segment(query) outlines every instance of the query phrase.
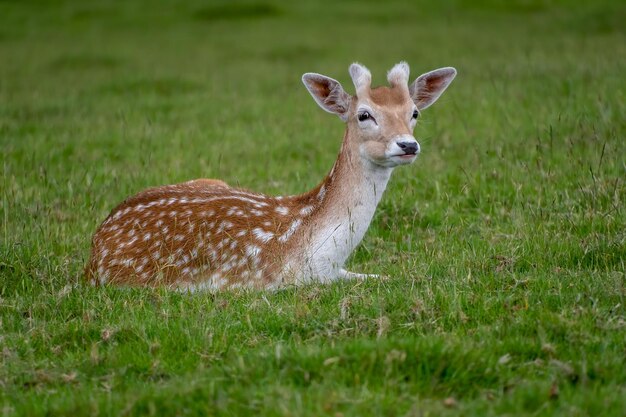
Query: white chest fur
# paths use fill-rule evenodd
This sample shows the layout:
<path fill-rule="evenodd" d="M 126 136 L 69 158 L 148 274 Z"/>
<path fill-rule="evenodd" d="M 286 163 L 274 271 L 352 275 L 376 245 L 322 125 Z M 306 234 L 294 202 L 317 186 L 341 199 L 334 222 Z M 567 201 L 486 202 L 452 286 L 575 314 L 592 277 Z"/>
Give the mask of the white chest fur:
<path fill-rule="evenodd" d="M 305 241 L 304 257 L 296 270 L 296 280 L 300 282 L 319 281 L 329 281 L 337 278 L 347 259 L 361 241 L 370 224 L 378 204 L 383 194 L 392 171 L 390 168 L 368 167 L 357 183 L 343 188 L 340 192 L 342 197 L 336 201 L 324 211 L 320 215 L 313 223 L 309 236 Z"/>

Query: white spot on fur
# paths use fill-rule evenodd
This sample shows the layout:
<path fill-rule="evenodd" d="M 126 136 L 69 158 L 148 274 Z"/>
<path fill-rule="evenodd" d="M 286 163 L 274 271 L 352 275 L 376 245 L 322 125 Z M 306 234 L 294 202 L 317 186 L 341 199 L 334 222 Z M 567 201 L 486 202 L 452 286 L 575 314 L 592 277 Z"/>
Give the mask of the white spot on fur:
<path fill-rule="evenodd" d="M 282 215 L 286 215 L 289 213 L 289 209 L 286 207 L 282 206 L 279 206 L 275 208 L 275 210 L 276 212 Z"/>
<path fill-rule="evenodd" d="M 205 281 L 197 283 L 188 283 L 181 285 L 178 289 L 182 291 L 194 292 L 201 291 L 217 291 L 223 288 L 227 281 L 226 279 L 223 279 L 221 273 L 214 273 Z"/>
<path fill-rule="evenodd" d="M 261 252 L 261 248 L 255 245 L 248 245 L 246 248 L 246 255 L 251 258 L 256 258 Z"/>
<path fill-rule="evenodd" d="M 220 225 L 218 229 L 218 232 L 223 232 L 221 231 L 227 230 L 233 227 L 234 225 L 232 222 L 228 221 L 223 221 Z"/>
<path fill-rule="evenodd" d="M 274 233 L 266 231 L 260 228 L 255 228 L 254 230 L 253 228 L 253 233 L 257 239 L 258 239 L 264 243 L 266 243 L 271 240 L 274 236 Z"/>
<path fill-rule="evenodd" d="M 305 216 L 310 214 L 313 211 L 314 207 L 312 206 L 305 206 L 300 210 L 300 214 Z"/>
<path fill-rule="evenodd" d="M 231 195 L 215 198 L 218 200 L 232 199 L 252 204 L 256 207 L 267 207 L 269 204 L 263 201 L 258 201 L 265 198 L 254 195 L 246 193 L 237 193 L 231 190 L 234 193 Z"/>
<path fill-rule="evenodd" d="M 288 229 L 283 235 L 279 237 L 279 241 L 284 242 L 286 242 L 296 231 L 302 222 L 302 220 L 300 219 L 295 219 L 291 224 Z"/>
<path fill-rule="evenodd" d="M 111 272 L 107 269 L 108 270 L 104 270 L 104 272 L 100 274 L 99 272 L 99 280 L 100 284 L 105 284 L 108 280 L 110 273 Z"/>
<path fill-rule="evenodd" d="M 322 184 L 322 185 L 319 190 L 317 195 L 317 199 L 321 201 L 323 200 L 326 193 L 326 189 L 325 184 Z"/>

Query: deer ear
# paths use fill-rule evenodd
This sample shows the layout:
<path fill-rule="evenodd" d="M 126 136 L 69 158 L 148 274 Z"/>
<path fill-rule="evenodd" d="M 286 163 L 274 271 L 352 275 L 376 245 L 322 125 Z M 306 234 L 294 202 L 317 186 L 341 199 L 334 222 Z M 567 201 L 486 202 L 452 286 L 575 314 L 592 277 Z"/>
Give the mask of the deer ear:
<path fill-rule="evenodd" d="M 418 77 L 409 87 L 409 93 L 419 110 L 425 109 L 434 103 L 441 95 L 456 76 L 456 69 L 449 67 L 445 67 L 424 74 Z"/>
<path fill-rule="evenodd" d="M 351 96 L 345 92 L 343 88 L 339 82 L 331 78 L 315 73 L 307 73 L 302 76 L 302 80 L 305 86 L 320 107 L 326 111 L 338 115 L 342 120 L 346 121 L 348 117 L 348 112 L 351 100 Z"/>

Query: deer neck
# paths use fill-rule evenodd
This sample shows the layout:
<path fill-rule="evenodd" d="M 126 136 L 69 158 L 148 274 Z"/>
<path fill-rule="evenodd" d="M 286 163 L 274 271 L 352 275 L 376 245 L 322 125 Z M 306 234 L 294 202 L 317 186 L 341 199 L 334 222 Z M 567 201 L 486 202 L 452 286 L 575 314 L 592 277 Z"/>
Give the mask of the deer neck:
<path fill-rule="evenodd" d="M 370 224 L 378 204 L 384 192 L 393 169 L 376 165 L 363 158 L 360 153 L 358 141 L 351 137 L 352 133 L 348 127 L 345 134 L 340 153 L 331 171 L 315 189 L 299 197 L 307 201 L 316 201 L 308 223 L 297 244 L 305 257 L 299 261 L 299 274 L 304 280 L 334 278 L 343 267 L 347 259 L 362 239 Z"/>

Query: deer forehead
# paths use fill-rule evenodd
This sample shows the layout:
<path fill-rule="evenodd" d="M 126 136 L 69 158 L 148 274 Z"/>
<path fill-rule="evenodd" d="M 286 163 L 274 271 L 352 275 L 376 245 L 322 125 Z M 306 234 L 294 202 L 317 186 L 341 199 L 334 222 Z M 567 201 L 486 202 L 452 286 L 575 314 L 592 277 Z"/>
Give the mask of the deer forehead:
<path fill-rule="evenodd" d="M 410 97 L 408 88 L 404 87 L 390 87 L 382 86 L 371 89 L 359 95 L 355 101 L 357 106 L 364 104 L 370 105 L 378 111 L 386 113 L 394 113 L 410 111 L 414 106 L 414 104 Z"/>

